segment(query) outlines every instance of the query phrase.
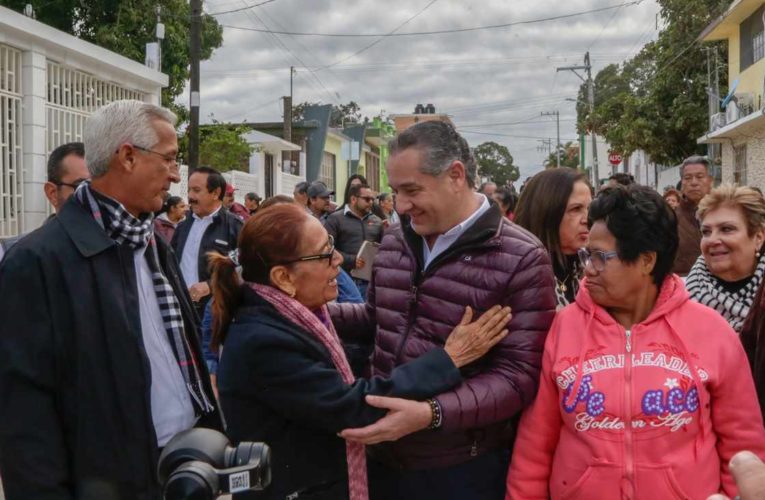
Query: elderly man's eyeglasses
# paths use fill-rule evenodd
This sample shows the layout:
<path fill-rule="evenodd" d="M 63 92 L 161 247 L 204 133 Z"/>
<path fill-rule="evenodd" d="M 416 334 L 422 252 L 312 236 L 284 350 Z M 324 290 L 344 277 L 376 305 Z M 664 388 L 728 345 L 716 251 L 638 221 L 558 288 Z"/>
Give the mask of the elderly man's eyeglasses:
<path fill-rule="evenodd" d="M 335 251 L 335 244 L 334 239 L 331 234 L 328 238 L 327 246 L 329 247 L 328 253 L 325 253 L 301 257 L 297 259 L 283 263 L 285 265 L 300 262 L 313 261 L 327 259 L 329 265 L 331 265 L 332 259 L 334 255 Z"/>
<path fill-rule="evenodd" d="M 599 250 L 591 251 L 585 248 L 580 248 L 577 252 L 578 257 L 580 262 L 583 267 L 586 267 L 588 263 L 591 263 L 596 271 L 600 272 L 604 271 L 608 260 L 618 257 L 618 253 L 615 251 L 608 252 Z"/>
<path fill-rule="evenodd" d="M 171 164 L 176 164 L 177 166 L 178 161 L 178 157 L 175 155 L 165 154 L 146 148 L 141 147 L 136 145 L 132 145 L 132 147 L 139 150 L 144 152 L 153 154 L 158 156 L 162 158 L 167 162 Z"/>

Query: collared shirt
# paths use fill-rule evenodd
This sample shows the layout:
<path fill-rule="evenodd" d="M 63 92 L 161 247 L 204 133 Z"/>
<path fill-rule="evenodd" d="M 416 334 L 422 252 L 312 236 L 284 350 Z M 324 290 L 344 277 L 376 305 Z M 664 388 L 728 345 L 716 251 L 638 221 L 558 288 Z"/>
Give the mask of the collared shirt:
<path fill-rule="evenodd" d="M 424 269 L 426 269 L 435 258 L 444 252 L 454 243 L 458 240 L 461 235 L 481 217 L 485 213 L 491 208 L 488 198 L 484 195 L 476 194 L 484 199 L 477 210 L 466 219 L 446 232 L 438 236 L 434 244 L 432 249 L 428 246 L 426 238 L 423 237 L 423 251 Z"/>
<path fill-rule="evenodd" d="M 351 209 L 349 205 L 345 205 L 343 213 L 344 215 L 348 215 L 349 213 L 358 219 L 364 220 L 369 216 L 373 213 L 371 211 L 367 213 L 362 217 L 360 217 Z"/>
<path fill-rule="evenodd" d="M 194 408 L 180 368 L 171 348 L 160 309 L 149 266 L 145 257 L 146 246 L 134 251 L 134 261 L 139 301 L 139 309 L 144 349 L 149 360 L 151 372 L 151 413 L 158 446 L 162 447 L 177 433 L 193 427 L 196 421 Z"/>
<path fill-rule="evenodd" d="M 181 257 L 180 266 L 181 272 L 188 287 L 199 282 L 199 252 L 202 239 L 205 232 L 209 226 L 213 223 L 214 217 L 220 211 L 220 207 L 209 215 L 202 217 L 193 214 L 193 222 Z"/>

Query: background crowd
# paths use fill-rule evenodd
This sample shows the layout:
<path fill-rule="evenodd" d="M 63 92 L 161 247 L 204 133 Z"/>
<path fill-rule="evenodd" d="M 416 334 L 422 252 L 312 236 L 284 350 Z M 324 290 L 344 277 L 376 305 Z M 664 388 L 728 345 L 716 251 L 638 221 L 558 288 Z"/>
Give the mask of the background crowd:
<path fill-rule="evenodd" d="M 156 470 L 159 454 L 174 435 L 193 426 L 223 430 L 232 441 L 264 441 L 273 448 L 272 485 L 264 491 L 237 494 L 235 498 L 388 499 L 706 498 L 717 493 L 735 498 L 741 465 L 765 458 L 765 346 L 760 340 L 765 333 L 765 197 L 747 186 L 714 185 L 707 158 L 693 155 L 682 164 L 680 185 L 661 194 L 620 173 L 596 189 L 581 172 L 568 168 L 548 169 L 528 180 L 518 194 L 512 186 L 476 185 L 477 167 L 467 142 L 449 125 L 439 122 L 419 123 L 392 139 L 387 171 L 392 193 L 373 193 L 362 175 L 349 177 L 342 203 L 333 204 L 334 192 L 321 182 L 297 184 L 292 197 L 246 194 L 244 206 L 234 201 L 235 190 L 214 167 L 200 167 L 190 175 L 187 199 L 167 195 L 171 183 L 179 181 L 174 114 L 165 109 L 135 101 L 118 101 L 99 110 L 86 123 L 84 142 L 62 146 L 50 154 L 45 192 L 56 212 L 41 228 L 0 245 L 0 454 L 0 470 L 7 498 L 160 499 Z"/>

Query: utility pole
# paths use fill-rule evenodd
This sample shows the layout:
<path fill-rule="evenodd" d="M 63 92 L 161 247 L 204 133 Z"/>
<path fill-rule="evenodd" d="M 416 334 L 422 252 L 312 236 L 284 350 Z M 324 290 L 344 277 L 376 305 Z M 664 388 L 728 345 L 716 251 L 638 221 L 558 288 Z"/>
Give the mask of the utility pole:
<path fill-rule="evenodd" d="M 293 104 L 294 102 L 293 89 L 293 76 L 295 72 L 294 66 L 290 66 L 290 100 Z"/>
<path fill-rule="evenodd" d="M 189 166 L 188 174 L 190 176 L 199 165 L 199 118 L 200 96 L 200 75 L 201 41 L 201 28 L 202 0 L 190 0 L 191 14 L 190 39 L 190 123 L 187 132 L 189 135 L 189 156 L 188 160 Z"/>
<path fill-rule="evenodd" d="M 165 35 L 165 27 L 161 20 L 161 6 L 157 4 L 156 9 L 157 22 L 156 27 L 156 34 L 158 49 L 158 66 L 157 68 L 160 73 L 162 70 L 162 41 Z"/>
<path fill-rule="evenodd" d="M 557 132 L 556 154 L 556 165 L 559 169 L 561 165 L 560 162 L 560 146 L 561 148 L 560 139 L 560 130 L 559 111 L 557 110 L 553 112 L 542 112 L 541 115 L 544 116 L 555 116 L 556 120 Z"/>
<path fill-rule="evenodd" d="M 589 51 L 585 53 L 584 60 L 584 65 L 559 67 L 555 71 L 571 71 L 578 76 L 581 80 L 587 84 L 588 90 L 588 101 L 590 109 L 590 114 L 594 113 L 594 82 L 592 78 Z M 597 188 L 600 179 L 599 174 L 597 149 L 596 138 L 594 130 L 591 130 L 593 161 L 593 185 Z M 587 79 L 581 76 L 576 70 L 583 70 L 587 72 Z"/>

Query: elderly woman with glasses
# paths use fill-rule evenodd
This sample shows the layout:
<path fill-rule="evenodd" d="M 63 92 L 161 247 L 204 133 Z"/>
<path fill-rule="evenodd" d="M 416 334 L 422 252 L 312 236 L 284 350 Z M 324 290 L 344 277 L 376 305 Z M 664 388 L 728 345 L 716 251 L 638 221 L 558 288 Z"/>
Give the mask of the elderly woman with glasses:
<path fill-rule="evenodd" d="M 676 215 L 658 193 L 646 187 L 633 185 L 607 188 L 589 206 L 589 243 L 578 253 L 586 274 L 575 302 L 557 314 L 546 341 L 539 391 L 535 401 L 522 418 L 508 479 L 508 498 L 524 499 L 661 498 L 705 498 L 720 491 L 732 498 L 738 493 L 727 464 L 735 453 L 746 448 L 765 458 L 765 431 L 743 348 L 727 322 L 712 309 L 690 300 L 681 278 L 670 273 L 678 246 Z"/>
<path fill-rule="evenodd" d="M 265 441 L 273 450 L 271 486 L 256 498 L 276 499 L 293 498 L 366 500 L 368 496 L 364 445 L 344 441 L 337 433 L 345 429 L 365 426 L 385 416 L 385 411 L 372 405 L 377 397 L 394 397 L 397 417 L 388 420 L 396 426 L 396 435 L 420 431 L 433 433 L 441 418 L 440 407 L 432 397 L 461 383 L 460 368 L 482 356 L 507 334 L 506 325 L 510 318 L 509 308 L 494 307 L 472 322 L 472 311 L 467 309 L 461 324 L 454 329 L 444 346 L 394 370 L 390 378 L 354 379 L 341 344 L 330 321 L 325 305 L 337 296 L 337 277 L 342 258 L 322 224 L 296 204 L 281 204 L 261 210 L 246 222 L 239 237 L 240 278 L 233 260 L 220 255 L 212 255 L 214 302 L 213 349 L 224 345 L 218 369 L 218 386 L 221 404 L 227 418 L 229 436 L 235 441 Z"/>

